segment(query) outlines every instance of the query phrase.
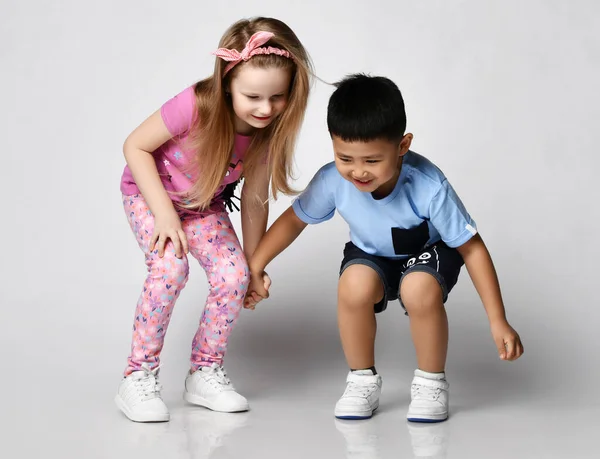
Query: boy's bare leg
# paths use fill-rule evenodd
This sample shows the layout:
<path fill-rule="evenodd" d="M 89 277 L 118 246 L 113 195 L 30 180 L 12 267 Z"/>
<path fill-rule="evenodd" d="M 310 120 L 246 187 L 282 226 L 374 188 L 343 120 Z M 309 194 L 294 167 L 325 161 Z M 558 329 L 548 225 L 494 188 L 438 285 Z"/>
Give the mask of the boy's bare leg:
<path fill-rule="evenodd" d="M 423 371 L 431 373 L 440 373 L 445 371 L 445 367 L 448 345 L 448 321 L 443 301 L 442 290 L 437 280 L 430 274 L 423 272 L 414 272 L 407 275 L 402 282 L 400 296 L 409 316 L 411 333 L 416 352 L 418 368 Z"/>
<path fill-rule="evenodd" d="M 379 275 L 371 268 L 365 265 L 355 264 L 345 269 L 339 281 L 338 290 L 338 324 L 342 345 L 348 365 L 352 369 L 364 369 L 374 366 L 374 347 L 376 332 L 376 322 L 374 310 L 374 305 L 382 299 L 384 294 L 383 285 Z"/>
<path fill-rule="evenodd" d="M 347 362 L 351 370 L 362 370 L 348 373 L 346 389 L 336 404 L 334 413 L 337 418 L 346 419 L 363 419 L 370 418 L 379 405 L 379 398 L 381 393 L 382 379 L 380 375 L 369 369 L 374 366 L 374 345 L 376 333 L 376 323 L 374 307 L 384 296 L 383 284 L 378 275 L 371 267 L 355 264 L 345 269 L 339 281 L 338 296 L 338 321 L 341 340 Z"/>
<path fill-rule="evenodd" d="M 407 415 L 407 420 L 415 422 L 440 422 L 448 419 L 449 385 L 445 378 L 445 367 L 448 344 L 448 323 L 443 301 L 443 293 L 439 283 L 432 275 L 425 272 L 413 272 L 406 275 L 400 286 L 400 297 L 409 315 L 411 332 L 417 356 L 418 368 L 415 372 L 411 387 L 411 401 Z"/>

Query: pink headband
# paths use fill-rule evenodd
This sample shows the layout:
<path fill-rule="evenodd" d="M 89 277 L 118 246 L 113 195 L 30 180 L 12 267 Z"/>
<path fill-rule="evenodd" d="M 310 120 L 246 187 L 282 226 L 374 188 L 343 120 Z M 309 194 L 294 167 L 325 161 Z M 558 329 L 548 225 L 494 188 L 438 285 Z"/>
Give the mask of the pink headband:
<path fill-rule="evenodd" d="M 240 52 L 234 49 L 220 48 L 211 53 L 224 60 L 230 62 L 225 68 L 224 75 L 225 75 L 236 65 L 242 61 L 248 61 L 252 56 L 274 54 L 288 58 L 291 58 L 291 54 L 287 51 L 282 49 L 271 47 L 260 47 L 274 36 L 272 32 L 259 31 L 251 36 L 244 49 Z"/>

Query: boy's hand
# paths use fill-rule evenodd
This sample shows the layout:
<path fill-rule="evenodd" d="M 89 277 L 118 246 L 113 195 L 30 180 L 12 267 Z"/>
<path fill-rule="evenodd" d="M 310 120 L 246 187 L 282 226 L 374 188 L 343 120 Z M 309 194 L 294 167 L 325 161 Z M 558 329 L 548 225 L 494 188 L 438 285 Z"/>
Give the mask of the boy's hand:
<path fill-rule="evenodd" d="M 499 321 L 491 324 L 491 332 L 497 347 L 500 359 L 504 360 L 513 361 L 519 358 L 524 353 L 524 349 L 519 336 L 517 332 L 511 327 L 507 321 Z"/>
<path fill-rule="evenodd" d="M 244 308 L 254 310 L 257 303 L 269 297 L 268 291 L 271 285 L 271 280 L 267 273 L 263 271 L 262 274 L 251 272 L 250 276 L 251 276 L 250 282 L 244 302 Z"/>

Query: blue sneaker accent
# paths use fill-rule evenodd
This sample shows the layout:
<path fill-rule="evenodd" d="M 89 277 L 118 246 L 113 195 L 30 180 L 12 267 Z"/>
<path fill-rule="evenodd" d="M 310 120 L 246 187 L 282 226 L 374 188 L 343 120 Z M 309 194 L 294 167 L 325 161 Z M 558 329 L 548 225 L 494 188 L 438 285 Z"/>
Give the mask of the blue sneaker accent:
<path fill-rule="evenodd" d="M 408 421 L 418 423 L 436 423 L 445 422 L 448 418 L 447 416 L 446 418 L 437 420 L 433 419 L 413 418 L 407 418 Z"/>

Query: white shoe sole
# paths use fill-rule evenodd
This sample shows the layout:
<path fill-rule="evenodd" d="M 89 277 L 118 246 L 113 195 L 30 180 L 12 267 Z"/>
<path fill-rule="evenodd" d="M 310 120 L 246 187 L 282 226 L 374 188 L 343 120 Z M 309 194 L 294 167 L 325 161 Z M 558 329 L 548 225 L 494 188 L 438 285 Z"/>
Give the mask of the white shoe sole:
<path fill-rule="evenodd" d="M 168 413 L 159 414 L 155 413 L 144 413 L 134 414 L 127 406 L 121 397 L 117 394 L 114 400 L 117 406 L 123 413 L 128 418 L 132 421 L 141 423 L 160 422 L 166 422 L 170 420 L 170 414 Z"/>
<path fill-rule="evenodd" d="M 191 404 L 204 407 L 209 409 L 213 411 L 233 413 L 234 412 L 241 412 L 248 411 L 249 407 L 248 403 L 238 405 L 231 408 L 224 408 L 217 405 L 204 398 L 194 394 L 184 391 L 183 397 L 185 401 Z"/>
<path fill-rule="evenodd" d="M 372 417 L 374 412 L 376 411 L 379 405 L 378 399 L 374 404 L 374 406 L 370 409 L 358 410 L 350 408 L 336 408 L 334 412 L 335 417 L 339 419 L 353 420 L 368 419 Z"/>

